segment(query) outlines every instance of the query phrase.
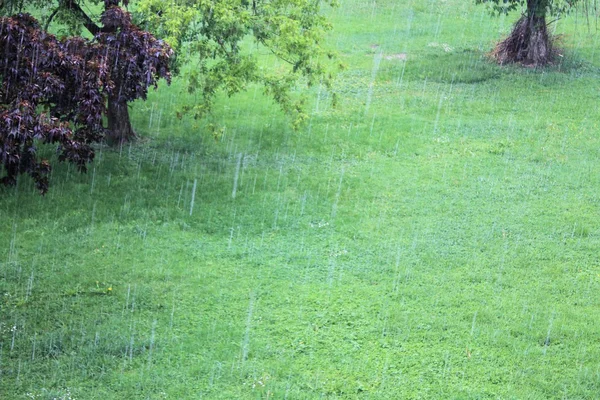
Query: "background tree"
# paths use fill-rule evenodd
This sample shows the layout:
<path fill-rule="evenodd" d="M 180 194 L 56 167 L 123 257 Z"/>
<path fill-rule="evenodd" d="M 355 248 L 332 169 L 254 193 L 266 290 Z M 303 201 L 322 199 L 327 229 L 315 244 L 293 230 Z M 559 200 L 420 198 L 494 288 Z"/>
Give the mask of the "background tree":
<path fill-rule="evenodd" d="M 59 39 L 45 31 L 34 18 L 24 13 L 0 19 L 0 99 L 0 159 L 5 174 L 0 181 L 6 185 L 14 185 L 19 174 L 28 173 L 34 180 L 39 190 L 45 194 L 48 184 L 47 174 L 51 170 L 48 161 L 39 159 L 36 148 L 39 143 L 58 144 L 59 159 L 73 162 L 83 171 L 94 156 L 92 144 L 101 140 L 107 131 L 103 125 L 103 117 L 108 116 L 108 139 L 118 141 L 128 139 L 132 134 L 126 102 L 146 97 L 148 88 L 156 84 L 159 78 L 170 79 L 168 67 L 171 50 L 167 45 L 132 24 L 129 14 L 117 6 L 117 2 L 108 0 L 100 19 L 102 25 L 91 40 L 79 37 Z"/>
<path fill-rule="evenodd" d="M 486 3 L 494 13 L 505 14 L 518 9 L 522 9 L 522 15 L 515 25 L 509 36 L 498 44 L 492 53 L 500 64 L 517 62 L 529 65 L 545 65 L 552 61 L 554 54 L 552 44 L 552 40 L 547 31 L 547 16 L 558 18 L 574 10 L 578 4 L 589 6 L 590 0 L 476 0 L 477 4 Z"/>

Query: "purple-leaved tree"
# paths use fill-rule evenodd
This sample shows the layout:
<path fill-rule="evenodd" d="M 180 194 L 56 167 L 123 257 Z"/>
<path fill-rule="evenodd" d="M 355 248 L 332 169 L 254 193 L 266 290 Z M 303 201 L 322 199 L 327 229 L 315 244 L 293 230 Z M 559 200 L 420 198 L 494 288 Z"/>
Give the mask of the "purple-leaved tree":
<path fill-rule="evenodd" d="M 110 143 L 118 143 L 129 140 L 135 135 L 130 123 L 127 103 L 134 100 L 146 98 L 149 87 L 155 86 L 160 78 L 170 81 L 169 62 L 172 52 L 169 46 L 133 24 L 129 13 L 120 8 L 118 0 L 104 0 L 105 7 L 100 20 L 103 27 L 92 25 L 88 28 L 94 35 L 93 39 L 78 37 L 60 39 L 46 32 L 34 18 L 26 13 L 0 18 L 0 157 L 1 167 L 0 183 L 13 186 L 20 174 L 29 174 L 42 194 L 48 190 L 49 162 L 38 157 L 39 143 L 56 144 L 60 161 L 70 161 L 83 171 L 94 156 L 93 144 L 105 138 Z M 65 0 L 65 4 L 77 5 L 69 0 Z M 103 125 L 106 116 L 107 126 Z"/>

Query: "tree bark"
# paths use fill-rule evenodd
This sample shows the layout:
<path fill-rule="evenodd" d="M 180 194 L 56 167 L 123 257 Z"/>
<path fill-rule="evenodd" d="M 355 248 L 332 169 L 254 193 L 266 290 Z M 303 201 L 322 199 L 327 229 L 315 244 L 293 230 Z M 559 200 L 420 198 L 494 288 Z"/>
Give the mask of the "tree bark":
<path fill-rule="evenodd" d="M 108 110 L 107 114 L 108 124 L 107 142 L 111 145 L 115 145 L 134 140 L 136 135 L 131 125 L 127 102 L 120 102 L 115 98 L 109 95 L 108 102 Z"/>
<path fill-rule="evenodd" d="M 553 54 L 551 38 L 548 34 L 545 15 L 546 7 L 546 3 L 542 0 L 529 0 L 527 3 L 527 13 L 518 20 L 509 36 L 504 40 L 498 44 L 492 53 L 493 57 L 501 64 L 512 63 L 520 63 L 525 65 L 538 66 L 543 66 L 552 62 Z"/>

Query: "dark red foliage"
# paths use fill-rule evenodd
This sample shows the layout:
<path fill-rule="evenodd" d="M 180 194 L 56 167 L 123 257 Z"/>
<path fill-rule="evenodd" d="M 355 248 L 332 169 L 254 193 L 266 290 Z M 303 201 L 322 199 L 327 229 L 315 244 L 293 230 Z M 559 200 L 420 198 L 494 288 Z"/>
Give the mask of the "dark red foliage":
<path fill-rule="evenodd" d="M 161 40 L 156 39 L 153 35 L 140 29 L 132 23 L 130 14 L 119 7 L 112 6 L 103 13 L 101 20 L 105 30 L 96 35 L 96 42 L 101 44 L 106 51 L 105 55 L 111 62 L 109 66 L 110 79 L 114 85 L 114 91 L 109 94 L 120 102 L 127 102 L 139 99 L 146 99 L 148 88 L 152 86 L 156 87 L 158 79 L 163 78 L 170 82 L 169 61 L 172 51 L 168 45 Z M 105 1 L 110 4 L 110 0 Z"/>
<path fill-rule="evenodd" d="M 168 46 L 132 24 L 128 13 L 113 5 L 114 1 L 106 0 L 108 7 L 102 17 L 105 29 L 91 41 L 79 37 L 60 40 L 42 30 L 34 18 L 25 14 L 0 19 L 0 167 L 4 172 L 0 182 L 6 185 L 14 185 L 19 174 L 30 174 L 42 194 L 48 190 L 49 161 L 38 158 L 37 147 L 38 143 L 56 144 L 59 160 L 73 162 L 82 172 L 94 157 L 92 144 L 101 141 L 105 132 L 103 118 L 106 114 L 108 96 L 124 103 L 140 98 L 145 99 L 149 86 L 154 86 L 161 77 L 169 79 L 168 62 L 171 52 Z"/>

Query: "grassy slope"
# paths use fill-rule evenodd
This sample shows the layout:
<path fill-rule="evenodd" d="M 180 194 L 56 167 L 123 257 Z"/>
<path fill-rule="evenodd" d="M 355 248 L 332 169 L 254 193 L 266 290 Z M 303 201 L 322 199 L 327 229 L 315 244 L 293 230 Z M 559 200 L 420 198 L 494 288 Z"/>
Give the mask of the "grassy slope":
<path fill-rule="evenodd" d="M 337 29 L 331 40 L 349 66 L 337 85 L 342 96 L 340 109 L 331 110 L 324 95 L 308 128 L 300 133 L 291 133 L 279 111 L 255 90 L 221 103 L 215 118 L 228 129 L 218 144 L 204 133 L 205 122 L 175 120 L 172 109 L 187 99 L 175 87 L 155 93 L 148 102 L 136 105 L 136 126 L 148 139 L 119 151 L 102 149 L 89 174 L 81 176 L 68 166 L 55 168 L 50 195 L 40 199 L 25 179 L 16 190 L 1 190 L 0 215 L 6 226 L 0 234 L 0 398 L 75 398 L 79 399 L 168 398 L 530 398 L 594 398 L 600 391 L 600 334 L 598 330 L 600 282 L 598 208 L 598 71 L 595 65 L 595 37 L 573 19 L 557 26 L 567 50 L 564 63 L 544 72 L 495 67 L 484 60 L 483 54 L 510 25 L 510 19 L 491 20 L 483 10 L 463 1 L 383 1 L 372 3 L 350 0 L 332 13 Z M 238 164 L 236 197 L 232 194 Z"/>

